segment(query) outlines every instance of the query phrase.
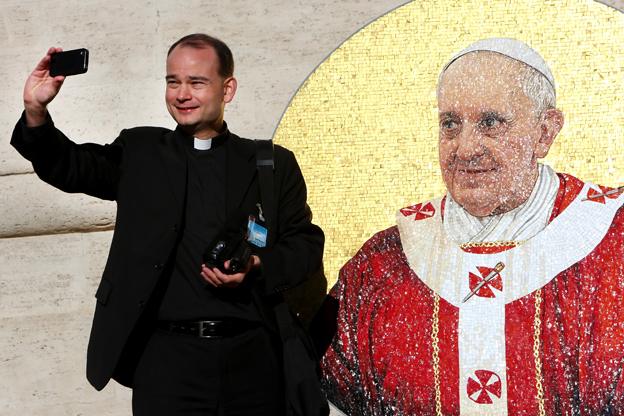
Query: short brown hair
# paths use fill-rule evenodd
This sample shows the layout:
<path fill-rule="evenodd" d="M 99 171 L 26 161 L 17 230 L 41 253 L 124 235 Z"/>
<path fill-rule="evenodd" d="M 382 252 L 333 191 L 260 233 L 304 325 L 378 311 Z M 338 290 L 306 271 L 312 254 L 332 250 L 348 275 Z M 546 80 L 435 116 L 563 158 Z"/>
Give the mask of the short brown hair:
<path fill-rule="evenodd" d="M 221 40 L 203 33 L 195 33 L 183 37 L 171 45 L 166 56 L 169 56 L 174 49 L 179 46 L 186 46 L 199 49 L 208 47 L 212 47 L 215 51 L 219 60 L 219 65 L 218 72 L 221 77 L 226 78 L 233 76 L 234 66 L 233 56 L 229 47 Z"/>

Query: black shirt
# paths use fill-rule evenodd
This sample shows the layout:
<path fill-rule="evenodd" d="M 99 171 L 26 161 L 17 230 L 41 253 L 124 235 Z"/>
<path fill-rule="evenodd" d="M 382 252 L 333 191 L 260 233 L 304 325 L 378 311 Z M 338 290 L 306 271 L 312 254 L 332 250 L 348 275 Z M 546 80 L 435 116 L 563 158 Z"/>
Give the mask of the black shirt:
<path fill-rule="evenodd" d="M 193 139 L 187 140 L 187 184 L 184 229 L 175 254 L 174 266 L 158 314 L 159 320 L 219 319 L 232 318 L 259 321 L 260 317 L 247 284 L 236 288 L 215 288 L 204 281 L 200 274 L 203 254 L 226 224 L 226 163 L 227 155 L 225 143 L 229 134 L 228 130 L 212 139 L 212 147 L 207 150 L 197 150 L 193 148 Z"/>

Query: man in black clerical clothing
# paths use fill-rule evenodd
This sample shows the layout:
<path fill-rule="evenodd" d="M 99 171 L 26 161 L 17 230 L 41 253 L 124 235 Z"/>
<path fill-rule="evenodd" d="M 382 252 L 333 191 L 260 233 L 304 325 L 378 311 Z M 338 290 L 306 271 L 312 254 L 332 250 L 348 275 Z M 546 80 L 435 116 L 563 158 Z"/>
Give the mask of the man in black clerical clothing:
<path fill-rule="evenodd" d="M 311 223 L 303 177 L 292 152 L 275 145 L 273 178 L 274 224 L 265 223 L 258 181 L 255 143 L 232 134 L 223 120 L 224 106 L 232 100 L 237 88 L 231 51 L 221 40 L 202 34 L 192 34 L 172 44 L 167 56 L 166 105 L 177 124 L 175 131 L 154 127 L 141 127 L 124 130 L 110 145 L 76 144 L 55 127 L 47 109 L 65 81 L 63 76 L 49 76 L 50 58 L 61 49 L 52 47 L 30 75 L 24 89 L 24 112 L 13 133 L 12 145 L 31 162 L 40 178 L 65 192 L 80 192 L 117 202 L 116 226 L 106 266 L 96 294 L 97 304 L 88 348 L 87 377 L 94 387 L 101 390 L 111 378 L 133 388 L 133 410 L 135 415 L 281 415 L 286 411 L 280 340 L 274 312 L 281 301 L 281 292 L 300 283 L 320 267 L 324 239 L 322 231 Z M 268 234 L 248 244 L 253 254 L 236 271 L 228 258 L 220 264 L 204 264 L 203 254 L 220 234 L 237 229 L 242 236 L 249 227 L 268 227 Z"/>

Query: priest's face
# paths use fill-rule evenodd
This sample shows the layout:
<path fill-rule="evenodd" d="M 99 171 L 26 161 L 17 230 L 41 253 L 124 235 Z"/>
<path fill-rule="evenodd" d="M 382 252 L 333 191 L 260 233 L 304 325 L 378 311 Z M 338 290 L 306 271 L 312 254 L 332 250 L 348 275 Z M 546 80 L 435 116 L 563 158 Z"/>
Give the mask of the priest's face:
<path fill-rule="evenodd" d="M 494 52 L 477 52 L 465 55 L 456 61 L 446 70 L 441 79 L 438 94 L 439 122 L 439 157 L 443 180 L 452 197 L 472 215 L 480 217 L 506 212 L 522 204 L 530 195 L 538 176 L 537 159 L 546 155 L 555 135 L 550 135 L 554 130 L 544 123 L 544 115 L 537 114 L 534 103 L 522 90 L 522 80 L 525 72 L 524 64 Z"/>
<path fill-rule="evenodd" d="M 236 89 L 236 81 L 233 77 L 223 78 L 219 73 L 219 59 L 213 47 L 198 48 L 187 46 L 177 46 L 167 58 L 166 68 L 167 72 L 166 79 L 167 85 L 165 99 L 169 113 L 183 130 L 200 139 L 214 137 L 221 129 L 223 121 L 224 106 L 233 99 Z"/>

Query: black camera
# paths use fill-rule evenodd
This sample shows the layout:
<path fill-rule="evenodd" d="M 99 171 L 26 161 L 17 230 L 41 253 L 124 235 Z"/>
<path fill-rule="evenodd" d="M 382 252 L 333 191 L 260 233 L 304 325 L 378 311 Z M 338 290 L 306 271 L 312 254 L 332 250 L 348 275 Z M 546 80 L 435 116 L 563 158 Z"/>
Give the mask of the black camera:
<path fill-rule="evenodd" d="M 238 273 L 246 268 L 252 253 L 251 249 L 244 235 L 240 234 L 231 235 L 223 234 L 217 237 L 204 253 L 203 258 L 204 264 L 209 267 L 218 269 L 227 274 L 233 274 Z M 225 269 L 224 264 L 226 260 L 230 260 L 229 269 Z"/>

